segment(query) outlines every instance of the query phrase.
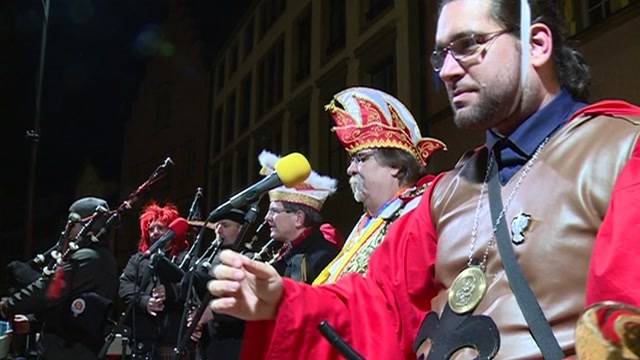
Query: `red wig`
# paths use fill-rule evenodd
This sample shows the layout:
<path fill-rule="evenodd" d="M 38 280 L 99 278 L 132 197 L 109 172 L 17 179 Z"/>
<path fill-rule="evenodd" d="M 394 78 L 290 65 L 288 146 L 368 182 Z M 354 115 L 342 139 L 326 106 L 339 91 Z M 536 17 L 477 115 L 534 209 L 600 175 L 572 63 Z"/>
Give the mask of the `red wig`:
<path fill-rule="evenodd" d="M 172 221 L 179 217 L 179 213 L 176 206 L 172 203 L 168 203 L 163 207 L 152 201 L 144 207 L 140 216 L 140 232 L 141 230 L 140 240 L 137 251 L 144 252 L 150 247 L 149 231 L 149 227 L 153 222 L 158 221 L 162 223 L 166 226 L 170 225 Z M 177 236 L 172 239 L 170 246 L 170 255 L 175 256 L 177 255 L 188 247 L 188 243 L 186 237 L 179 237 Z"/>

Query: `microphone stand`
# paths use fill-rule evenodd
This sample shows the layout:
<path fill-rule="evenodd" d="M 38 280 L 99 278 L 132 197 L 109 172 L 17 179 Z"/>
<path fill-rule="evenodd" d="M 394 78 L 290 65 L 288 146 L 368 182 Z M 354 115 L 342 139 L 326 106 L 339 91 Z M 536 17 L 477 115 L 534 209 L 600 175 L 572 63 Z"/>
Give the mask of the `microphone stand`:
<path fill-rule="evenodd" d="M 199 322 L 203 314 L 206 310 L 209 302 L 212 300 L 212 295 L 208 292 L 206 292 L 191 320 L 191 323 L 184 334 L 182 334 L 183 327 L 182 322 L 180 327 L 177 347 L 174 349 L 175 355 L 175 359 L 181 359 L 185 354 L 188 342 Z M 257 199 L 249 208 L 243 220 L 243 224 L 238 237 L 232 246 L 234 250 L 238 249 L 247 232 L 249 225 L 255 222 L 259 212 L 259 208 L 258 204 L 261 199 Z M 191 293 L 191 288 L 193 281 L 193 275 L 191 275 L 187 296 Z M 211 257 L 213 259 L 220 250 L 221 246 L 218 246 Z M 189 298 L 185 304 L 185 314 L 189 309 Z M 206 221 L 203 227 L 203 230 L 206 226 Z M 186 319 L 183 315 L 183 321 Z"/>

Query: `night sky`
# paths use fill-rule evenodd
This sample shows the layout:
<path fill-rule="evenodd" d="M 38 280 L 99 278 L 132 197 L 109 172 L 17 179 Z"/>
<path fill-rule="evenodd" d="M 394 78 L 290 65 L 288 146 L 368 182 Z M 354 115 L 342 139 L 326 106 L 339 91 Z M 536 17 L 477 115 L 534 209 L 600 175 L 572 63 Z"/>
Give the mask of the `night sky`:
<path fill-rule="evenodd" d="M 40 138 L 38 149 L 35 206 L 40 215 L 65 219 L 67 206 L 73 201 L 73 192 L 81 170 L 90 162 L 103 180 L 117 183 L 119 179 L 124 125 L 131 115 L 131 106 L 144 75 L 145 64 L 158 50 L 155 45 L 162 36 L 162 24 L 169 12 L 169 0 L 51 0 L 45 68 Z M 43 7 L 40 0 L 3 1 L 0 7 L 0 38 L 2 46 L 0 69 L 0 114 L 3 126 L 2 140 L 2 173 L 0 187 L 0 202 L 2 209 L 0 228 L 6 247 L 0 260 L 5 261 L 21 254 L 22 248 L 17 230 L 23 230 L 25 221 L 30 144 L 25 138 L 25 131 L 34 127 L 35 101 L 35 84 L 39 58 Z M 186 0 L 186 4 L 194 19 L 193 23 L 206 46 L 205 60 L 211 62 L 251 0 L 234 1 Z M 56 239 L 55 232 L 51 237 L 51 245 Z M 123 199 L 114 199 L 116 204 Z"/>

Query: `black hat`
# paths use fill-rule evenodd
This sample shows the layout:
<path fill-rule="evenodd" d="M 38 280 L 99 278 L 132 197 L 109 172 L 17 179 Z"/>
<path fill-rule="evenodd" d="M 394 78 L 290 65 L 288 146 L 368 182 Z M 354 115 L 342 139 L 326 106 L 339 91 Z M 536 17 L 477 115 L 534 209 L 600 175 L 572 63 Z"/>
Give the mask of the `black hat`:
<path fill-rule="evenodd" d="M 234 208 L 221 215 L 218 219 L 221 220 L 227 219 L 238 223 L 242 223 L 244 222 L 245 212 L 239 209 L 235 208 Z"/>
<path fill-rule="evenodd" d="M 93 197 L 86 197 L 78 200 L 73 203 L 69 208 L 69 212 L 78 214 L 81 218 L 85 218 L 93 214 L 99 206 L 103 207 L 105 210 L 105 212 L 109 210 L 108 203 L 104 200 L 99 198 Z"/>
<path fill-rule="evenodd" d="M 96 212 L 100 207 L 103 208 L 103 213 L 105 214 L 109 211 L 109 207 L 106 201 L 102 199 L 94 197 L 86 197 L 75 201 L 69 208 L 69 213 L 79 215 L 81 219 L 87 218 Z M 100 219 L 93 223 L 92 229 L 98 229 L 104 225 L 105 219 Z"/>

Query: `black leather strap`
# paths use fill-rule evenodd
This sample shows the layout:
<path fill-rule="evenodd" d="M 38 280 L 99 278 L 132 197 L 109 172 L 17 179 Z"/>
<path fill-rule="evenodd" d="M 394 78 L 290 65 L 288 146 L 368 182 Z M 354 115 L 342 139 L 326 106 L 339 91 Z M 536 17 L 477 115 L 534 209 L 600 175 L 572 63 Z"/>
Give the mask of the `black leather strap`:
<path fill-rule="evenodd" d="M 528 325 L 531 333 L 545 359 L 563 359 L 565 356 L 544 314 L 519 265 L 512 246 L 509 232 L 504 215 L 497 226 L 496 241 L 499 253 L 511 288 Z M 503 206 L 497 166 L 492 166 L 489 178 L 488 193 L 493 224 L 502 212 Z"/>

